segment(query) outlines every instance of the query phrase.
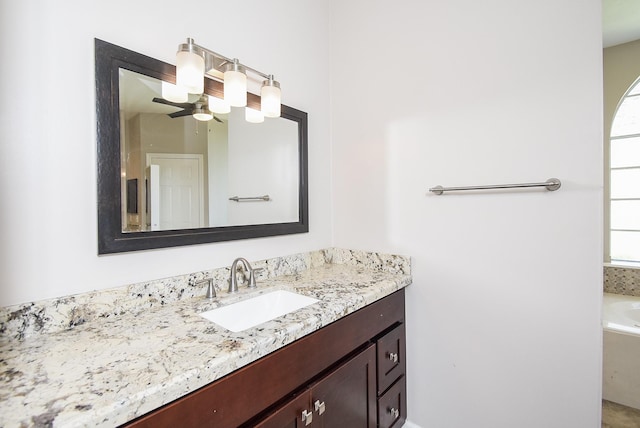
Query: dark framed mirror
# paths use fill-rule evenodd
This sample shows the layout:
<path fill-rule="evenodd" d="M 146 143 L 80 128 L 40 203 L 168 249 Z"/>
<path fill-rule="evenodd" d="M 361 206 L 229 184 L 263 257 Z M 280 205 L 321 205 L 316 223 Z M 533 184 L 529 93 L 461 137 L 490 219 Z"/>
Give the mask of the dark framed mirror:
<path fill-rule="evenodd" d="M 95 39 L 97 138 L 98 230 L 98 254 L 104 254 L 308 232 L 308 190 L 307 113 L 283 104 L 281 118 L 266 118 L 263 123 L 249 123 L 244 120 L 244 109 L 232 108 L 229 114 L 215 114 L 210 121 L 196 120 L 194 114 L 203 96 L 223 98 L 223 83 L 206 77 L 204 95 L 190 95 L 186 102 L 176 102 L 163 98 L 162 82 L 175 83 L 175 66 L 112 44 Z M 248 93 L 248 107 L 260 110 L 260 96 Z"/>

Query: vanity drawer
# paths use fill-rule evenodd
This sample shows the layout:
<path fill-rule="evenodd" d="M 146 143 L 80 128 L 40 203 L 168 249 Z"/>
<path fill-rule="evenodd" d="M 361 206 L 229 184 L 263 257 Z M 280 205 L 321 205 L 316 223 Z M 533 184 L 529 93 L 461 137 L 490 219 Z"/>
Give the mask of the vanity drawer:
<path fill-rule="evenodd" d="M 403 322 L 378 340 L 377 341 L 377 365 L 378 395 L 382 394 L 401 376 L 405 374 L 405 327 Z"/>
<path fill-rule="evenodd" d="M 382 428 L 399 427 L 403 425 L 406 418 L 406 377 L 403 375 L 397 382 L 378 399 L 378 427 Z"/>

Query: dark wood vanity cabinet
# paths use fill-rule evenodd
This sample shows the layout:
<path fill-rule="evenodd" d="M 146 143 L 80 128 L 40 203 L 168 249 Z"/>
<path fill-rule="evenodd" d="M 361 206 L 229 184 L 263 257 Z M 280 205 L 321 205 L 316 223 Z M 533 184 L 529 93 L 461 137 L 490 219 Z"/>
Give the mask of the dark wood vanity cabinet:
<path fill-rule="evenodd" d="M 402 289 L 330 324 L 198 390 L 124 425 L 128 427 L 259 427 L 263 428 L 314 427 L 332 428 L 351 427 L 400 427 L 406 419 L 404 300 L 404 290 Z"/>
<path fill-rule="evenodd" d="M 258 428 L 270 428 L 309 427 L 313 428 L 346 427 L 376 428 L 376 394 L 375 390 L 376 360 L 375 344 L 370 346 L 332 371 L 328 375 L 311 385 L 289 401 L 274 410 L 262 420 L 247 425 Z"/>

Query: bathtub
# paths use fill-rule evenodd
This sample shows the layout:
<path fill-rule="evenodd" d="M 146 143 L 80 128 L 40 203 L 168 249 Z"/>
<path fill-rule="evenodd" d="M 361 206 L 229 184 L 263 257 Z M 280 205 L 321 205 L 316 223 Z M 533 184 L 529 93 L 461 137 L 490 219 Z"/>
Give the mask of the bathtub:
<path fill-rule="evenodd" d="M 640 409 L 640 297 L 627 296 L 608 293 L 604 293 L 603 308 L 603 398 L 624 405 Z"/>

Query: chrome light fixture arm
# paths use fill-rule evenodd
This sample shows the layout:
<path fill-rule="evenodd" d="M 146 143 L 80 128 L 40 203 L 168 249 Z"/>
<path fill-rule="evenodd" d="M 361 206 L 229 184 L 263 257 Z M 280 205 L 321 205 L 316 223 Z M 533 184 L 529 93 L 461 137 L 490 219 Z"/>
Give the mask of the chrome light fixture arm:
<path fill-rule="evenodd" d="M 214 70 L 224 74 L 225 68 L 228 64 L 234 64 L 247 71 L 249 71 L 267 80 L 275 81 L 273 75 L 262 72 L 254 68 L 241 63 L 237 58 L 232 59 L 195 43 L 192 38 L 187 38 L 186 43 L 180 44 L 178 48 L 178 52 L 187 52 L 194 53 L 203 57 L 206 65 L 204 73 L 220 79 L 220 76 L 210 71 Z"/>
<path fill-rule="evenodd" d="M 224 100 L 227 105 L 235 107 L 247 107 L 247 71 L 263 78 L 261 90 L 261 110 L 257 113 L 251 109 L 247 108 L 246 117 L 248 121 L 258 123 L 263 121 L 265 117 L 281 117 L 281 95 L 280 84 L 275 80 L 273 75 L 264 73 L 254 68 L 244 65 L 236 58 L 232 59 L 206 48 L 196 44 L 192 38 L 187 38 L 187 42 L 179 45 L 177 55 L 177 84 L 192 93 L 204 93 L 203 79 L 205 74 L 225 83 L 224 90 Z"/>

